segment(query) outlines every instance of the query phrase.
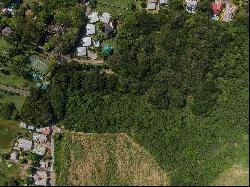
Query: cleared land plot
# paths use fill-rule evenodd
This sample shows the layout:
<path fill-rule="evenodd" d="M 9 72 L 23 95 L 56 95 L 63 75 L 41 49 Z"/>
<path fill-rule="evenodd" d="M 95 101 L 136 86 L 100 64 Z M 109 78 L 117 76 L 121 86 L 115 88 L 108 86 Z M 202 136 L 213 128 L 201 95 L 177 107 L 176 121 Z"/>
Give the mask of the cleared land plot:
<path fill-rule="evenodd" d="M 145 150 L 135 143 L 125 134 L 94 134 L 72 133 L 67 132 L 63 134 L 62 138 L 56 138 L 55 160 L 56 176 L 56 181 L 57 185 L 71 185 L 75 186 L 82 185 L 168 185 L 169 182 L 167 174 L 161 170 L 153 159 Z"/>
<path fill-rule="evenodd" d="M 24 129 L 20 129 L 17 122 L 13 121 L 9 121 L 0 119 L 0 153 L 8 153 L 12 148 L 15 142 L 18 132 L 23 133 L 25 133 L 25 131 Z"/>
<path fill-rule="evenodd" d="M 24 104 L 25 100 L 26 97 L 22 96 L 14 95 L 7 94 L 3 92 L 0 89 L 0 103 L 6 103 L 13 102 L 16 106 L 16 108 L 20 111 L 23 104 Z"/>
<path fill-rule="evenodd" d="M 234 165 L 233 167 L 223 172 L 218 178 L 212 185 L 215 186 L 249 186 L 249 168 L 243 168 L 237 165 Z"/>

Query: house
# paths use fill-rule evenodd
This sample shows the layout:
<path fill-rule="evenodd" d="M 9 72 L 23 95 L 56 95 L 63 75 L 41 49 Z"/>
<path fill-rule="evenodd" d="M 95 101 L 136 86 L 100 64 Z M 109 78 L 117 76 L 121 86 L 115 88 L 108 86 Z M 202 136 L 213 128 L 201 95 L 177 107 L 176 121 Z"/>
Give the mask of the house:
<path fill-rule="evenodd" d="M 168 0 L 160 0 L 160 5 L 164 5 L 168 4 Z"/>
<path fill-rule="evenodd" d="M 99 21 L 99 17 L 97 12 L 92 12 L 88 17 L 90 21 L 90 23 L 95 23 Z"/>
<path fill-rule="evenodd" d="M 50 134 L 50 128 L 49 127 L 45 127 L 44 129 L 43 127 L 43 134 L 48 135 Z"/>
<path fill-rule="evenodd" d="M 46 147 L 43 145 L 36 142 L 34 143 L 34 147 L 32 151 L 32 152 L 38 155 L 42 155 L 41 156 L 45 154 L 46 150 Z"/>
<path fill-rule="evenodd" d="M 83 39 L 82 37 L 83 47 L 86 47 L 91 46 L 92 42 L 92 41 L 91 37 L 84 37 Z"/>
<path fill-rule="evenodd" d="M 10 159 L 10 160 L 17 161 L 18 159 L 18 157 L 17 152 L 13 152 L 12 154 L 11 152 Z"/>
<path fill-rule="evenodd" d="M 32 130 L 36 129 L 32 126 L 28 126 L 27 129 L 32 131 Z"/>
<path fill-rule="evenodd" d="M 20 128 L 25 128 L 26 129 L 27 128 L 27 124 L 23 122 L 20 122 L 20 126 L 19 124 Z"/>
<path fill-rule="evenodd" d="M 184 2 L 185 6 L 185 10 L 190 13 L 195 13 L 197 9 L 198 4 L 198 0 L 185 0 L 185 4 Z"/>
<path fill-rule="evenodd" d="M 36 128 L 36 132 L 38 133 L 42 133 L 43 132 L 43 128 Z"/>
<path fill-rule="evenodd" d="M 235 5 L 230 3 L 227 3 L 225 9 L 225 10 L 222 16 L 222 20 L 226 22 L 228 22 L 232 21 L 236 8 L 237 9 Z"/>
<path fill-rule="evenodd" d="M 37 171 L 37 172 L 33 177 L 35 185 L 42 186 L 47 186 L 47 175 L 46 171 Z"/>
<path fill-rule="evenodd" d="M 2 35 L 7 36 L 8 36 L 12 33 L 12 29 L 9 27 L 5 27 L 2 31 Z"/>
<path fill-rule="evenodd" d="M 95 34 L 96 30 L 95 25 L 93 24 L 87 24 L 86 27 L 86 35 L 90 35 Z"/>
<path fill-rule="evenodd" d="M 47 135 L 35 133 L 33 133 L 33 140 L 37 142 L 43 143 L 47 142 Z"/>
<path fill-rule="evenodd" d="M 80 56 L 86 56 L 87 54 L 87 48 L 85 47 L 78 47 L 77 50 L 77 55 Z"/>
<path fill-rule="evenodd" d="M 100 22 L 101 21 L 104 23 L 108 24 L 110 20 L 111 16 L 109 13 L 105 12 L 104 12 L 100 18 Z"/>
<path fill-rule="evenodd" d="M 18 143 L 17 148 L 19 149 L 23 149 L 25 151 L 30 151 L 32 148 L 32 141 L 21 138 L 17 140 Z"/>
<path fill-rule="evenodd" d="M 42 161 L 40 161 L 40 168 L 45 169 L 49 168 L 48 167 L 48 162 Z"/>
<path fill-rule="evenodd" d="M 148 3 L 147 6 L 147 10 L 155 10 L 156 8 L 156 4 L 154 3 Z"/>

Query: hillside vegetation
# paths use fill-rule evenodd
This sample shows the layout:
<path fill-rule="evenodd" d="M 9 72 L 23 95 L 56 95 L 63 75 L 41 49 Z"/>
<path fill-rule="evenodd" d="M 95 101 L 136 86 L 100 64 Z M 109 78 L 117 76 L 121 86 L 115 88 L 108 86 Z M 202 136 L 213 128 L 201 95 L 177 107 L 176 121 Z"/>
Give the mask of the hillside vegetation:
<path fill-rule="evenodd" d="M 147 150 L 163 171 L 170 174 L 170 185 L 209 185 L 222 173 L 236 164 L 246 168 L 249 162 L 248 155 L 248 105 L 249 39 L 248 10 L 242 7 L 232 23 L 226 23 L 214 21 L 209 18 L 206 11 L 198 11 L 195 15 L 184 12 L 182 6 L 170 6 L 169 10 L 163 10 L 156 14 L 149 14 L 145 12 L 129 12 L 120 17 L 120 24 L 118 28 L 114 53 L 105 60 L 105 66 L 100 67 L 65 63 L 52 67 L 50 90 L 45 92 L 33 90 L 31 96 L 27 98 L 22 109 L 23 121 L 40 126 L 46 125 L 51 122 L 56 122 L 67 129 L 89 133 L 127 133 L 138 144 Z M 105 74 L 104 68 L 112 69 L 113 74 Z M 73 146 L 75 142 L 69 145 Z"/>

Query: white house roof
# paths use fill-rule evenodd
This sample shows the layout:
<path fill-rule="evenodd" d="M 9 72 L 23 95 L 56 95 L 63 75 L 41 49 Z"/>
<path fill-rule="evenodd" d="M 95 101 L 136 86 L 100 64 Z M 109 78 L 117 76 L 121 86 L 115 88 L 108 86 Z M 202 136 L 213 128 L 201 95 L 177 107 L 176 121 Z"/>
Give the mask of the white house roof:
<path fill-rule="evenodd" d="M 109 13 L 105 12 L 104 12 L 100 18 L 100 22 L 101 21 L 104 23 L 109 23 L 111 16 Z"/>
<path fill-rule="evenodd" d="M 154 3 L 148 3 L 147 6 L 148 11 L 149 10 L 153 10 L 156 9 L 156 4 Z"/>
<path fill-rule="evenodd" d="M 185 0 L 186 8 L 185 8 L 187 12 L 191 13 L 195 13 L 196 11 L 197 6 L 198 4 L 198 0 Z"/>
<path fill-rule="evenodd" d="M 11 153 L 10 158 L 12 160 L 16 161 L 17 159 L 17 154 L 18 153 L 15 152 Z"/>
<path fill-rule="evenodd" d="M 45 169 L 48 168 L 48 162 L 40 161 L 40 167 Z"/>
<path fill-rule="evenodd" d="M 32 146 L 32 141 L 21 138 L 19 139 L 18 140 L 18 146 L 17 147 L 24 149 L 26 151 L 27 151 L 31 150 Z"/>
<path fill-rule="evenodd" d="M 30 130 L 34 130 L 34 128 L 35 127 L 31 126 L 26 127 Z"/>
<path fill-rule="evenodd" d="M 86 31 L 87 29 L 86 34 L 86 35 L 90 35 L 95 34 L 96 28 L 95 30 L 95 25 L 93 24 L 87 24 L 86 27 Z"/>
<path fill-rule="evenodd" d="M 46 142 L 47 140 L 47 136 L 43 134 L 33 133 L 33 140 L 39 142 Z"/>
<path fill-rule="evenodd" d="M 31 151 L 34 153 L 42 156 L 43 155 L 45 154 L 46 148 L 46 147 L 42 145 L 35 142 L 34 145 L 34 149 Z"/>
<path fill-rule="evenodd" d="M 92 41 L 91 37 L 86 37 L 82 38 L 83 45 L 84 47 L 91 46 L 92 42 Z"/>
<path fill-rule="evenodd" d="M 92 12 L 88 17 L 90 21 L 90 23 L 94 23 L 98 21 L 99 21 L 98 12 Z"/>
<path fill-rule="evenodd" d="M 23 123 L 25 122 L 20 122 L 20 125 L 18 125 L 22 128 L 27 128 L 27 124 Z"/>
<path fill-rule="evenodd" d="M 78 56 L 86 56 L 87 54 L 87 48 L 85 47 L 78 47 L 77 50 Z"/>
<path fill-rule="evenodd" d="M 160 0 L 160 4 L 167 4 L 168 2 L 168 0 Z"/>

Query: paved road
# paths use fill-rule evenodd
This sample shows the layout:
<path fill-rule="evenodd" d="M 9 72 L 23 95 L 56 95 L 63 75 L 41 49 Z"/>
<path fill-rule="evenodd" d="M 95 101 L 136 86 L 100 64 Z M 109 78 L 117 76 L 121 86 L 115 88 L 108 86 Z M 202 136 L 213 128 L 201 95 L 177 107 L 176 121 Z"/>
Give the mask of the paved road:
<path fill-rule="evenodd" d="M 28 96 L 30 95 L 30 91 L 25 90 L 21 89 L 20 89 L 13 87 L 3 84 L 0 83 L 0 90 L 7 91 L 7 92 L 17 94 L 21 96 Z"/>
<path fill-rule="evenodd" d="M 56 185 L 55 181 L 55 177 L 54 164 L 54 157 L 55 159 L 54 152 L 54 139 L 53 137 L 55 132 L 54 131 L 54 126 L 51 127 L 52 132 L 51 139 L 51 156 L 52 158 L 51 163 L 52 161 L 51 170 L 51 186 L 55 186 Z"/>

